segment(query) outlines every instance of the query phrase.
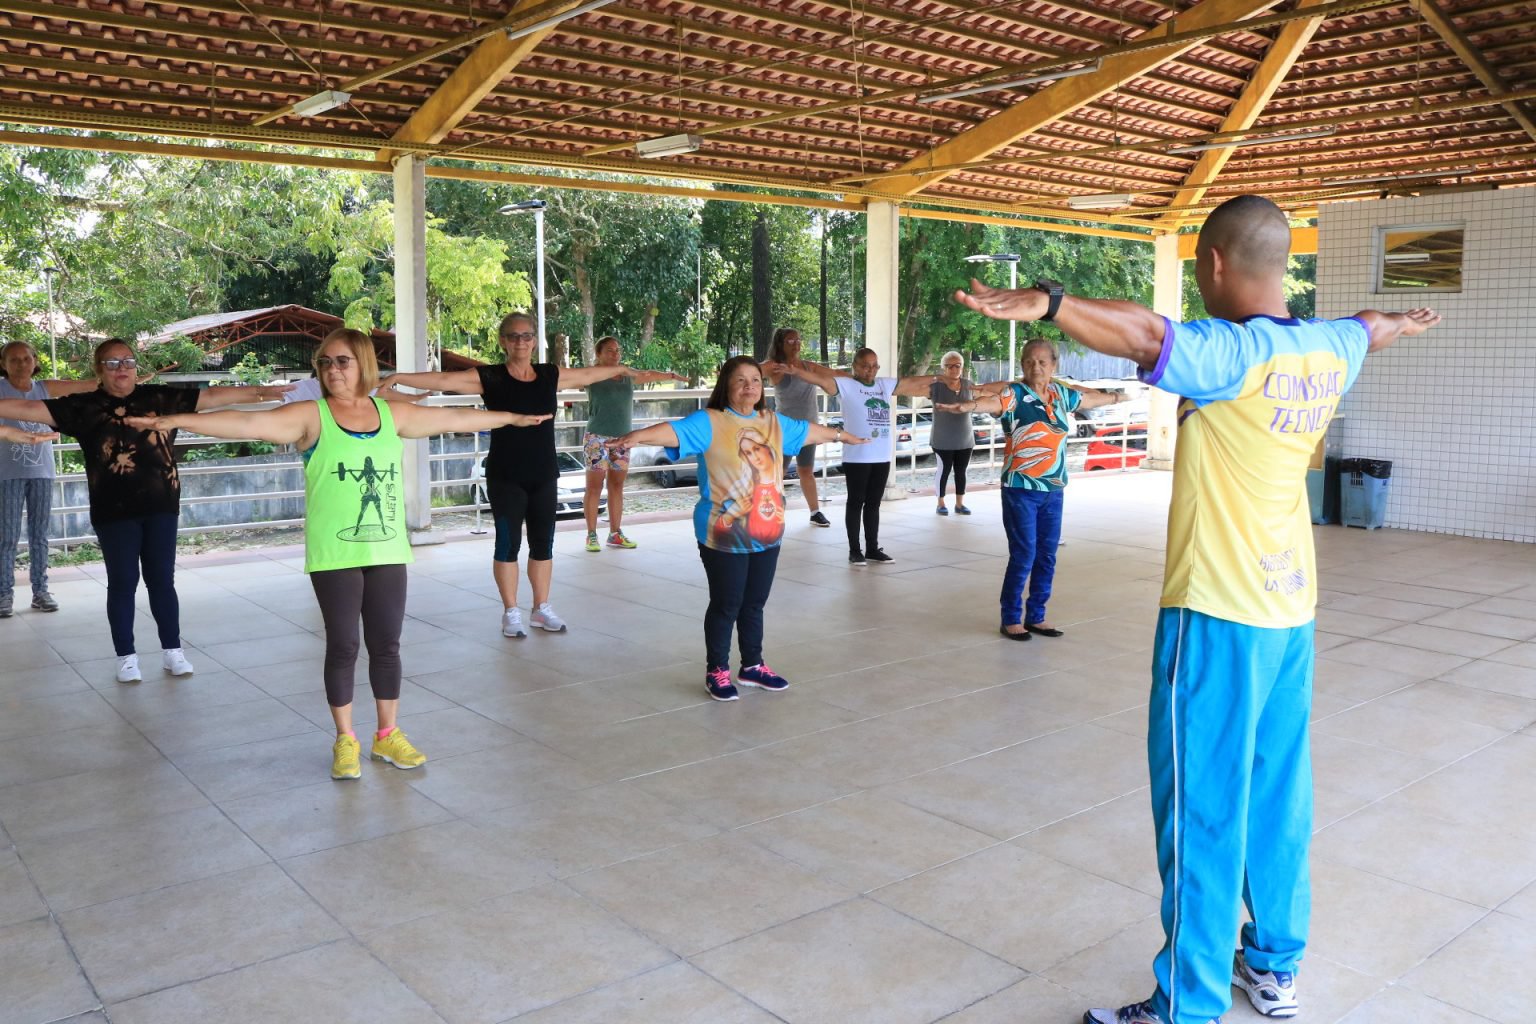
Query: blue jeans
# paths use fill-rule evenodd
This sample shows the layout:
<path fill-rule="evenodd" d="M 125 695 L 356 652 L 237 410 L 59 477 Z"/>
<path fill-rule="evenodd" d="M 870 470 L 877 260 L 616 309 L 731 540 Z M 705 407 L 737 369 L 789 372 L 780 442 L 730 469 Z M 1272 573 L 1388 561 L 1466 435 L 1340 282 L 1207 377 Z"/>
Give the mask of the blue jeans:
<path fill-rule="evenodd" d="M 47 574 L 49 562 L 48 540 L 54 478 L 0 480 L 0 598 L 12 598 L 14 589 L 14 563 L 21 535 L 23 512 L 28 522 L 30 581 L 34 596 L 47 592 Z"/>
<path fill-rule="evenodd" d="M 121 656 L 135 653 L 134 627 L 136 594 L 141 575 L 148 592 L 150 606 L 163 650 L 181 648 L 179 629 L 179 602 L 174 585 L 176 538 L 179 513 L 164 513 L 93 525 L 102 554 L 107 576 L 107 613 L 116 655 Z"/>
<path fill-rule="evenodd" d="M 743 667 L 763 663 L 764 608 L 772 585 L 779 553 L 778 545 L 756 552 L 721 552 L 700 544 L 699 551 L 709 585 L 709 601 L 704 619 L 707 668 L 728 668 L 732 631 L 736 633 Z"/>
<path fill-rule="evenodd" d="M 1184 609 L 1163 608 L 1158 618 L 1149 709 L 1148 756 L 1159 868 L 1163 884 L 1161 915 L 1167 941 L 1154 961 L 1154 1007 L 1169 1024 L 1207 1024 L 1229 1009 L 1234 917 L 1241 899 L 1251 919 L 1242 927 L 1241 942 L 1247 962 L 1256 970 L 1295 972 L 1306 945 L 1310 914 L 1308 855 L 1313 823 L 1311 764 L 1308 737 L 1313 681 L 1314 623 L 1284 629 L 1247 626 Z"/>
<path fill-rule="evenodd" d="M 1001 490 L 1003 501 L 1003 518 L 1009 546 L 1009 559 L 1000 596 L 1001 625 L 1034 624 L 1045 622 L 1045 606 L 1050 596 L 1061 527 L 1064 491 L 1061 487 L 1039 492 L 1025 488 L 1005 487 Z M 1021 608 L 1026 581 L 1028 585 L 1028 603 Z"/>

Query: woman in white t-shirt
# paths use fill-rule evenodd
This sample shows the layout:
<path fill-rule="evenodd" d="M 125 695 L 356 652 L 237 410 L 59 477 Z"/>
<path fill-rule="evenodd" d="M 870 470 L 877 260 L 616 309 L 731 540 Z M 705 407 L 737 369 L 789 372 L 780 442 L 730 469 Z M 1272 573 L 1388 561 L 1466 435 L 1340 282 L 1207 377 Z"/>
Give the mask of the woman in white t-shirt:
<path fill-rule="evenodd" d="M 794 374 L 814 383 L 839 398 L 844 429 L 851 434 L 869 438 L 869 444 L 843 452 L 843 471 L 847 488 L 845 523 L 849 544 L 849 565 L 854 566 L 895 561 L 879 547 L 879 511 L 893 456 L 893 409 L 891 399 L 896 396 L 925 397 L 938 376 L 930 374 L 902 377 L 878 377 L 879 356 L 867 346 L 855 354 L 851 373 L 805 362 L 793 366 L 775 365 L 774 371 Z M 863 544 L 860 540 L 860 523 L 863 527 Z"/>

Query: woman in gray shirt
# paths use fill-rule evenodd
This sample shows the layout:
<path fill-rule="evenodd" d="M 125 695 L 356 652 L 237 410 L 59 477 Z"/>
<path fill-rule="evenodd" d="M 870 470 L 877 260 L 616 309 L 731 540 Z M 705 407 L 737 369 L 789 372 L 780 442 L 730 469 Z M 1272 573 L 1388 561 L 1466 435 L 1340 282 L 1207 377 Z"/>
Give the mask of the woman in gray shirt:
<path fill-rule="evenodd" d="M 970 400 L 973 396 L 971 381 L 964 378 L 964 358 L 958 351 L 951 350 L 941 357 L 942 376 L 930 386 L 929 398 L 935 405 L 930 444 L 940 462 L 936 487 L 937 503 L 936 514 L 946 516 L 950 513 L 945 503 L 948 479 L 953 470 L 955 478 L 955 512 L 959 515 L 970 515 L 971 511 L 964 503 L 967 469 L 974 444 L 974 436 L 970 414 L 941 411 L 936 407 L 941 403 L 951 404 Z"/>
<path fill-rule="evenodd" d="M 775 369 L 772 365 L 800 366 L 801 336 L 794 328 L 780 328 L 775 331 L 768 357 L 771 365 L 766 367 L 774 388 L 777 412 L 781 415 L 813 424 L 819 423 L 818 404 L 819 386 L 794 374 Z M 801 447 L 796 458 L 797 474 L 810 511 L 810 524 L 820 527 L 830 527 L 831 523 L 819 509 L 819 498 L 815 475 L 815 444 L 807 444 Z M 789 457 L 785 457 L 785 474 L 787 478 Z"/>

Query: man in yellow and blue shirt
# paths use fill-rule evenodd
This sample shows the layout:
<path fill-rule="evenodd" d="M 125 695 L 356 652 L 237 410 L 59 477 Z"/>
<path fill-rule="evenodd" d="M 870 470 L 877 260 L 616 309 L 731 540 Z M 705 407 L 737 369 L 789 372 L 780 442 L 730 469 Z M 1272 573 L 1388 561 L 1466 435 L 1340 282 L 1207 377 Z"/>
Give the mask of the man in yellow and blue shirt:
<path fill-rule="evenodd" d="M 1196 278 L 1211 319 L 1180 325 L 1132 303 L 1077 298 L 1048 280 L 1030 289 L 991 289 L 976 283 L 956 300 L 997 319 L 1050 320 L 1087 348 L 1136 361 L 1144 381 L 1178 394 L 1178 446 L 1149 710 L 1148 754 L 1166 942 L 1154 961 L 1155 993 L 1146 1001 L 1084 1013 L 1084 1024 L 1210 1024 L 1231 1006 L 1231 986 L 1242 988 L 1259 1013 L 1281 1019 L 1297 1013 L 1295 974 L 1304 950 L 1310 914 L 1307 856 L 1312 826 L 1311 775 L 1307 728 L 1311 702 L 1316 571 L 1304 477 L 1309 457 L 1368 353 L 1430 328 L 1440 317 L 1426 308 L 1395 315 L 1370 310 L 1336 322 L 1291 319 L 1282 290 L 1291 236 L 1285 215 L 1268 199 L 1242 195 L 1219 206 L 1204 223 L 1196 249 Z M 1231 927 L 1240 898 L 1249 913 L 1234 960 Z"/>

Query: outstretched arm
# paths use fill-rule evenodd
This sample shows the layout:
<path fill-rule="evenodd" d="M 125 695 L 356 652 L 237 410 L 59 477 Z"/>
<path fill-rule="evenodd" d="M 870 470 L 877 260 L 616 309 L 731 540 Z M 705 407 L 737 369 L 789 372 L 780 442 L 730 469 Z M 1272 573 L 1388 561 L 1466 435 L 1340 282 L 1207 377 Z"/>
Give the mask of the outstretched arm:
<path fill-rule="evenodd" d="M 818 424 L 810 424 L 806 440 L 806 444 L 821 444 L 833 442 L 856 445 L 867 444 L 869 439 L 855 436 L 839 428 Z"/>
<path fill-rule="evenodd" d="M 1002 398 L 998 395 L 987 395 L 956 403 L 935 403 L 934 408 L 940 411 L 959 413 L 979 412 L 984 414 L 1001 415 L 1003 408 Z"/>
<path fill-rule="evenodd" d="M 54 398 L 96 390 L 99 386 L 98 380 L 93 377 L 73 380 L 51 379 L 42 381 L 49 398 Z"/>
<path fill-rule="evenodd" d="M 638 377 L 640 372 L 626 365 L 621 364 L 613 366 L 597 366 L 574 368 L 560 368 L 558 386 L 563 389 L 570 388 L 580 388 L 599 381 L 614 379 L 621 376 Z"/>
<path fill-rule="evenodd" d="M 1370 334 L 1369 352 L 1373 353 L 1390 346 L 1402 337 L 1409 337 L 1422 333 L 1440 322 L 1441 316 L 1430 308 L 1416 308 L 1404 313 L 1387 313 L 1371 310 L 1355 314 L 1366 326 Z"/>
<path fill-rule="evenodd" d="M 1144 370 L 1154 369 L 1162 350 L 1165 322 L 1163 317 L 1140 305 L 1126 301 L 1090 299 L 1067 295 L 1062 300 L 1053 322 L 1068 336 L 1094 351 L 1131 360 Z M 970 291 L 956 291 L 956 301 L 995 320 L 1037 321 L 1047 312 L 1049 301 L 1046 293 L 1037 288 L 1009 289 L 992 288 L 973 279 Z"/>
<path fill-rule="evenodd" d="M 482 388 L 478 372 L 472 368 L 458 371 L 449 371 L 394 373 L 387 380 L 387 385 L 391 387 L 401 385 L 421 390 L 449 392 L 459 394 L 482 394 Z"/>
<path fill-rule="evenodd" d="M 57 426 L 44 401 L 31 399 L 0 399 L 0 418 L 43 423 L 52 426 Z"/>
<path fill-rule="evenodd" d="M 56 432 L 36 433 L 18 428 L 0 424 L 0 441 L 26 445 L 34 445 L 49 441 L 58 440 L 60 435 Z"/>
<path fill-rule="evenodd" d="M 616 440 L 617 445 L 624 448 L 639 446 L 666 447 L 678 447 L 680 442 L 676 431 L 671 422 L 661 422 L 629 432 Z"/>
<path fill-rule="evenodd" d="M 783 373 L 798 376 L 821 388 L 827 393 L 835 396 L 838 392 L 837 380 L 839 376 L 846 376 L 824 365 L 802 360 L 799 364 L 792 366 L 785 364 L 775 364 Z"/>
<path fill-rule="evenodd" d="M 427 437 L 446 432 L 475 432 L 507 426 L 527 427 L 536 425 L 552 418 L 552 414 L 532 415 L 486 410 L 437 406 L 401 405 L 390 409 L 401 437 Z"/>
<path fill-rule="evenodd" d="M 319 435 L 320 421 L 317 402 L 300 402 L 265 411 L 245 411 L 231 410 L 218 412 L 126 417 L 124 421 L 129 427 L 149 431 L 165 431 L 184 429 L 208 436 L 226 439 L 256 439 L 278 444 L 293 444 L 304 450 L 311 447 Z"/>
<path fill-rule="evenodd" d="M 927 397 L 933 383 L 942 379 L 940 375 L 930 374 L 916 375 L 899 378 L 894 392 L 895 396 L 920 397 Z"/>
<path fill-rule="evenodd" d="M 1009 387 L 1010 382 L 1006 380 L 998 380 L 979 385 L 974 388 L 974 393 L 985 396 L 994 396 L 999 395 Z"/>
<path fill-rule="evenodd" d="M 289 384 L 243 387 L 213 387 L 199 391 L 196 409 L 200 412 L 209 411 L 236 404 L 254 404 L 272 401 L 280 401 L 283 394 L 293 390 L 293 386 Z"/>
<path fill-rule="evenodd" d="M 686 383 L 689 378 L 671 371 L 657 371 L 639 371 L 634 377 L 635 384 L 642 386 L 657 382 L 669 380 Z"/>
<path fill-rule="evenodd" d="M 1131 400 L 1129 393 L 1104 390 L 1091 390 L 1073 387 L 1081 396 L 1080 403 L 1078 409 L 1085 410 L 1107 405 L 1117 404 Z"/>

